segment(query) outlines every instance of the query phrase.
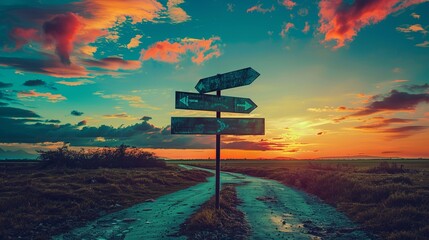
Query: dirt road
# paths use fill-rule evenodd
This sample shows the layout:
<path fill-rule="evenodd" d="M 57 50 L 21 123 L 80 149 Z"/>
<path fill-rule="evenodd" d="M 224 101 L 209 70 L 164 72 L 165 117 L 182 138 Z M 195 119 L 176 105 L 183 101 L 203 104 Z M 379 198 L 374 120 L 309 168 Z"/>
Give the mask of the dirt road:
<path fill-rule="evenodd" d="M 238 196 L 243 202 L 239 208 L 244 213 L 251 226 L 251 239 L 369 239 L 367 235 L 361 231 L 345 216 L 330 206 L 304 193 L 285 186 L 275 181 L 252 177 L 245 175 L 233 173 L 221 173 L 221 183 L 241 183 L 237 188 Z M 112 214 L 107 215 L 81 228 L 76 229 L 63 235 L 54 237 L 53 239 L 96 239 L 101 240 L 106 239 L 187 239 L 176 235 L 180 225 L 206 201 L 214 194 L 214 177 L 209 177 L 208 181 L 174 193 L 162 196 L 154 201 L 145 202 Z M 192 167 L 182 166 L 186 168 Z"/>

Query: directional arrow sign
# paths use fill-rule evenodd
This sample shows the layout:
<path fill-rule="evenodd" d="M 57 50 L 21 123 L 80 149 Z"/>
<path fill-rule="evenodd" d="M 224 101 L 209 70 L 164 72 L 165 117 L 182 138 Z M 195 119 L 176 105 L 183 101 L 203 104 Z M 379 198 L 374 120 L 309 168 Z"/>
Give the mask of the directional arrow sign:
<path fill-rule="evenodd" d="M 206 134 L 213 135 L 217 134 L 230 135 L 264 135 L 264 128 L 265 122 L 264 118 L 223 118 L 219 119 L 215 118 L 193 117 L 171 117 L 171 134 Z"/>
<path fill-rule="evenodd" d="M 249 67 L 250 68 L 246 68 L 222 74 L 215 75 L 207 78 L 200 79 L 195 88 L 200 93 L 205 93 L 220 90 L 238 87 L 251 84 L 260 74 L 253 69 Z"/>
<path fill-rule="evenodd" d="M 252 100 L 248 98 L 244 98 L 223 96 L 219 97 L 214 95 L 201 94 L 184 92 L 176 92 L 176 103 L 175 105 L 176 109 L 185 109 L 200 110 L 213 111 L 226 112 L 245 113 L 249 113 L 253 111 L 257 106 Z"/>

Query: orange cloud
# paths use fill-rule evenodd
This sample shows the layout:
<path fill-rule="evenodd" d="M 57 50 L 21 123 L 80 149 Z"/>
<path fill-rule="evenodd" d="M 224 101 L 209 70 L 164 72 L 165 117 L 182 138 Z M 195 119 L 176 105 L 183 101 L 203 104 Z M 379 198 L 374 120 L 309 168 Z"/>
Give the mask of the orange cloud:
<path fill-rule="evenodd" d="M 415 32 L 423 32 L 421 33 L 425 34 L 428 32 L 419 24 L 415 24 L 413 25 L 407 25 L 403 27 L 397 27 L 396 30 L 402 32 L 406 33 Z"/>
<path fill-rule="evenodd" d="M 155 43 L 146 50 L 143 49 L 141 52 L 141 59 L 146 60 L 153 59 L 153 60 L 171 63 L 176 63 L 180 61 L 180 57 L 185 54 L 189 52 L 194 55 L 191 59 L 195 64 L 200 64 L 214 57 L 220 56 L 220 51 L 218 46 L 215 42 L 219 41 L 221 39 L 218 37 L 213 37 L 209 39 L 199 39 L 185 38 L 177 42 L 172 43 L 167 40 L 160 42 Z"/>
<path fill-rule="evenodd" d="M 335 41 L 336 43 L 334 48 L 344 47 L 346 42 L 350 42 L 356 36 L 360 29 L 368 25 L 377 23 L 383 20 L 390 14 L 415 4 L 426 2 L 428 0 L 410 0 L 406 1 L 398 0 L 375 0 L 371 1 L 361 0 L 356 0 L 351 3 L 347 3 L 342 0 L 323 0 L 319 2 L 319 14 L 320 18 L 319 22 L 320 24 L 319 31 L 325 35 L 324 42 Z"/>
<path fill-rule="evenodd" d="M 57 81 L 56 83 L 68 86 L 79 86 L 89 84 L 94 84 L 95 82 L 90 80 L 84 79 L 83 80 L 75 81 Z"/>
<path fill-rule="evenodd" d="M 46 93 L 41 93 L 37 92 L 34 90 L 29 90 L 31 91 L 26 91 L 18 92 L 17 96 L 19 97 L 17 98 L 37 98 L 39 97 L 46 98 L 51 102 L 57 102 L 61 101 L 66 100 L 66 98 L 60 94 L 53 94 L 48 92 Z"/>
<path fill-rule="evenodd" d="M 142 37 L 142 35 L 137 35 L 130 40 L 130 43 L 127 44 L 127 48 L 129 49 L 134 48 L 138 46 L 139 46 L 140 42 L 140 40 Z"/>
<path fill-rule="evenodd" d="M 188 15 L 182 8 L 178 7 L 178 5 L 184 3 L 184 0 L 168 0 L 167 4 L 168 10 L 169 11 L 167 11 L 171 20 L 175 23 L 179 23 L 187 21 L 190 17 Z"/>

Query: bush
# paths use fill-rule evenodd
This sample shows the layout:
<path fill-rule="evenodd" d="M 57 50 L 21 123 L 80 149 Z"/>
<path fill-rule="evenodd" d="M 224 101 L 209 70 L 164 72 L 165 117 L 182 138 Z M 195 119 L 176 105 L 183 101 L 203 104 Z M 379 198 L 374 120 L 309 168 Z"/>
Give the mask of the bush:
<path fill-rule="evenodd" d="M 79 151 L 69 149 L 67 145 L 65 145 L 55 150 L 44 151 L 40 150 L 38 151 L 39 155 L 38 159 L 42 162 L 44 166 L 60 168 L 77 168 L 92 169 L 101 167 L 108 168 L 134 168 L 141 167 L 145 168 L 152 167 L 159 167 L 163 168 L 167 166 L 164 161 L 159 159 L 152 153 L 142 151 L 136 148 L 131 148 L 128 146 L 123 144 L 115 148 L 105 148 L 93 150 L 86 150 L 82 149 Z"/>

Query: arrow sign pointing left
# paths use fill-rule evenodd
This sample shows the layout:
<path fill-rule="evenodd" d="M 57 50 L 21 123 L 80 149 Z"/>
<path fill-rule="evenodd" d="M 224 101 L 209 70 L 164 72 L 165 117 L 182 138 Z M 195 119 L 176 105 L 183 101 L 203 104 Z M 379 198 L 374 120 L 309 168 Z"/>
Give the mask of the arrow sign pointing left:
<path fill-rule="evenodd" d="M 214 95 L 203 94 L 199 94 L 186 92 L 178 92 L 177 90 L 175 105 L 176 109 L 200 110 L 211 111 L 227 112 L 242 113 L 249 113 L 253 111 L 257 106 L 252 100 L 248 98 L 244 98 L 224 96 L 219 97 Z"/>

